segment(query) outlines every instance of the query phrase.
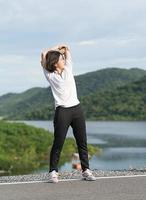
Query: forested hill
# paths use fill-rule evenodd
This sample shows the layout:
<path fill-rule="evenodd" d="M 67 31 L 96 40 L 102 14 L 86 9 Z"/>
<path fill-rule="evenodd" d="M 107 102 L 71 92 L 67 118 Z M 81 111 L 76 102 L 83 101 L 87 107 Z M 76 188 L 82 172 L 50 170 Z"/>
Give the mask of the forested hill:
<path fill-rule="evenodd" d="M 85 113 L 87 118 L 91 120 L 146 120 L 146 76 L 143 77 L 143 78 L 138 81 L 133 82 L 121 87 L 114 89 L 116 90 L 108 91 L 100 91 L 102 92 L 97 91 L 92 94 L 85 96 L 81 99 L 84 110 Z"/>
<path fill-rule="evenodd" d="M 4 95 L 0 97 L 0 116 L 5 117 L 9 119 L 52 119 L 54 114 L 54 102 L 50 88 L 50 87 L 45 88 L 41 88 L 37 87 L 38 88 L 32 88 L 24 92 L 20 93 L 9 93 Z M 95 93 L 98 97 L 97 93 L 107 94 L 109 93 L 103 91 L 115 91 L 115 89 L 125 85 L 131 83 L 140 79 L 145 75 L 146 75 L 146 71 L 138 68 L 129 69 L 109 68 L 104 69 L 91 72 L 76 76 L 75 77 L 79 99 L 88 107 L 89 113 L 86 108 L 85 109 L 88 118 L 94 118 L 95 113 L 90 112 L 90 108 L 91 104 L 88 104 L 88 97 L 90 100 L 90 95 Z M 94 104 L 95 108 L 100 106 L 98 104 Z"/>
<path fill-rule="evenodd" d="M 116 68 L 105 68 L 107 69 L 103 69 L 77 76 L 75 78 L 77 85 L 78 95 L 80 96 L 87 95 L 97 90 L 103 90 L 103 89 L 107 90 L 112 89 L 112 90 L 117 87 L 122 86 L 128 83 L 133 82 L 140 79 L 141 78 L 145 75 L 146 75 L 146 70 L 144 70 L 137 68 L 126 69 Z"/>

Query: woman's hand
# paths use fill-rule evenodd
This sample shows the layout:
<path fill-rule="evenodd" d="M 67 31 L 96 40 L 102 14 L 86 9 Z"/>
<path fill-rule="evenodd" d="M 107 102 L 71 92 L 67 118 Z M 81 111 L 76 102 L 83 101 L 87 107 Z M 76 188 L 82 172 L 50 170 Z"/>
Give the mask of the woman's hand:
<path fill-rule="evenodd" d="M 58 45 L 58 48 L 59 50 L 64 49 L 69 50 L 69 46 L 65 44 L 62 44 Z"/>
<path fill-rule="evenodd" d="M 64 55 L 65 59 L 66 60 L 68 56 L 68 54 L 70 51 L 69 47 L 67 46 L 69 45 L 63 44 L 62 44 L 58 46 L 59 52 Z"/>
<path fill-rule="evenodd" d="M 69 56 L 67 56 L 70 51 L 69 46 L 66 44 L 60 44 L 53 47 L 49 48 L 48 48 L 42 51 L 41 55 L 41 59 L 40 64 L 41 62 L 42 67 L 45 67 L 46 60 L 45 59 L 47 52 L 53 50 L 58 51 L 63 54 L 64 54 L 65 58 L 65 59 Z"/>

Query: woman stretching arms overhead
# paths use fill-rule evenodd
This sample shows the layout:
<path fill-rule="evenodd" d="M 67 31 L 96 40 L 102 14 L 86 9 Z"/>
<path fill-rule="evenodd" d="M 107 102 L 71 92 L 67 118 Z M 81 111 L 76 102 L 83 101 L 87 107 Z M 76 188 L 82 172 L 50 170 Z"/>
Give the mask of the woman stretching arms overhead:
<path fill-rule="evenodd" d="M 82 171 L 82 175 L 84 180 L 96 180 L 91 171 L 89 165 L 87 143 L 86 128 L 85 119 L 81 104 L 77 96 L 77 93 L 75 81 L 72 70 L 72 62 L 70 50 L 69 46 L 62 44 L 64 45 L 58 45 L 54 47 L 50 48 L 45 51 L 41 52 L 41 64 L 43 68 L 44 74 L 46 78 L 50 84 L 55 103 L 55 113 L 53 122 L 54 126 L 54 139 L 50 154 L 50 164 L 49 173 L 50 181 L 56 183 L 58 182 L 58 164 L 63 146 L 69 126 L 71 125 L 78 149 L 81 165 Z"/>

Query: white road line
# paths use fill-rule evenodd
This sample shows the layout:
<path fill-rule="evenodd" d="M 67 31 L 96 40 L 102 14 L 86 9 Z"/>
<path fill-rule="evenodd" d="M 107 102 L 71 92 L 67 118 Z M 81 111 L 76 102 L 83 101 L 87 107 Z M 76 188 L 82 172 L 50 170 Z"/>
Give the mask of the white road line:
<path fill-rule="evenodd" d="M 41 183 L 45 182 L 44 183 L 49 181 L 28 181 L 26 182 L 10 182 L 0 183 L 0 185 L 9 185 L 18 184 L 22 184 L 35 183 Z"/>
<path fill-rule="evenodd" d="M 96 177 L 97 180 L 104 179 L 112 179 L 125 178 L 129 178 L 142 177 L 146 177 L 146 173 L 145 175 L 133 175 L 119 176 L 108 176 L 100 177 Z M 38 183 L 49 183 L 49 181 L 28 181 L 24 182 L 12 182 L 0 183 L 0 187 L 2 185 L 8 185 L 23 184 Z M 82 178 L 77 178 L 79 179 L 60 179 L 59 182 L 72 181 L 82 180 Z"/>

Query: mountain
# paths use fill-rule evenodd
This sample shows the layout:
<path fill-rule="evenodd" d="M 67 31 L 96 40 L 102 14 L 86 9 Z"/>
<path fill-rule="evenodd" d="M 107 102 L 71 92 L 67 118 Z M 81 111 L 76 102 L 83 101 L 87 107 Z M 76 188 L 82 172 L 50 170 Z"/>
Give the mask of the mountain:
<path fill-rule="evenodd" d="M 45 110 L 50 108 L 50 106 L 52 111 L 53 103 L 52 105 L 53 100 L 52 93 L 51 95 L 51 90 L 47 88 L 43 88 L 35 87 L 36 88 L 32 88 L 22 93 L 18 94 L 9 93 L 4 95 L 0 97 L 0 116 L 6 116 L 13 119 L 13 117 L 19 119 L 23 119 L 26 113 L 33 112 L 34 110 L 36 111 L 39 107 L 40 109 L 45 111 Z M 47 109 L 46 107 L 47 105 Z M 52 103 L 49 103 L 50 102 Z M 48 116 L 47 117 L 48 119 Z"/>
<path fill-rule="evenodd" d="M 145 76 L 138 81 L 133 82 L 121 87 L 116 88 L 115 90 L 103 91 L 97 91 L 89 95 L 85 96 L 81 99 L 85 114 L 88 119 L 93 120 L 146 120 L 146 76 Z"/>
<path fill-rule="evenodd" d="M 145 75 L 146 75 L 146 70 L 144 70 L 137 68 L 126 69 L 116 68 L 105 68 L 107 69 L 103 69 L 92 72 L 89 72 L 82 75 L 76 76 L 75 79 L 77 86 L 78 96 L 88 95 L 88 94 L 93 92 L 97 90 L 107 90 L 112 89 L 112 90 L 117 87 L 122 86 L 128 83 L 138 80 Z"/>
<path fill-rule="evenodd" d="M 54 114 L 54 102 L 52 94 L 50 87 L 45 88 L 35 87 L 37 88 L 32 88 L 24 92 L 20 93 L 9 93 L 4 95 L 0 97 L 0 116 L 10 119 L 44 119 L 42 120 L 52 119 Z M 83 99 L 85 104 L 87 97 L 95 93 L 107 91 L 114 91 L 115 89 L 137 80 L 141 79 L 145 74 L 146 76 L 146 71 L 141 69 L 136 68 L 128 69 L 111 68 L 108 68 L 90 72 L 80 75 L 74 77 L 76 82 L 78 95 L 79 99 Z M 91 116 L 87 115 L 89 118 L 93 115 L 90 112 Z"/>

